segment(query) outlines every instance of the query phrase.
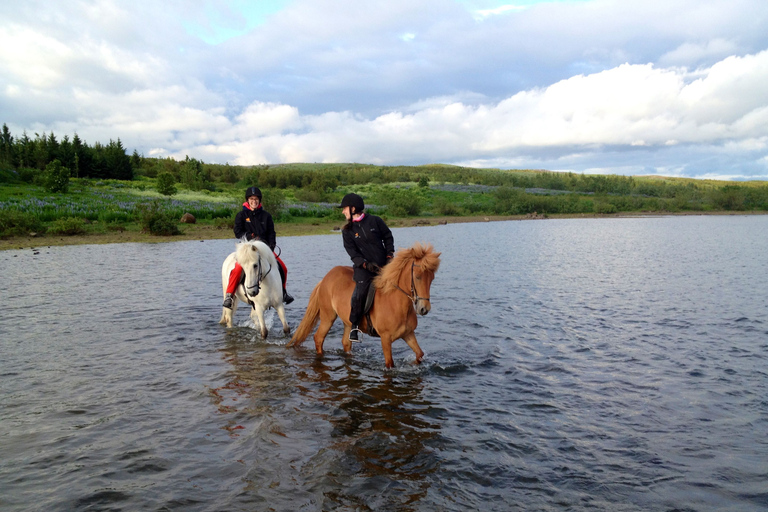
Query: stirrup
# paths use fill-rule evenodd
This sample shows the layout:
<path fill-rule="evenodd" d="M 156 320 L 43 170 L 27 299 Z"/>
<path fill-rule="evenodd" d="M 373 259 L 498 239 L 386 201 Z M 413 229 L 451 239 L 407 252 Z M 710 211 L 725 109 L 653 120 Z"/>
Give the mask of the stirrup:
<path fill-rule="evenodd" d="M 362 332 L 359 328 L 355 327 L 354 327 L 350 330 L 349 339 L 352 342 L 361 342 L 361 340 L 358 334 L 358 333 L 362 334 Z"/>

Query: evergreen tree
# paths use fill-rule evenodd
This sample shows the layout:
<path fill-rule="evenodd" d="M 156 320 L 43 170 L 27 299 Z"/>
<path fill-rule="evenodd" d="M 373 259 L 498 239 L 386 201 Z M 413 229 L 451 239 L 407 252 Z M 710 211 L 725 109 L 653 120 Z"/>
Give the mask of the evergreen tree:
<path fill-rule="evenodd" d="M 59 145 L 58 154 L 58 158 L 64 167 L 66 167 L 71 170 L 75 167 L 75 154 L 74 147 L 68 136 L 64 135 Z"/>
<path fill-rule="evenodd" d="M 104 155 L 105 157 L 105 169 L 107 177 L 112 179 L 127 180 L 133 180 L 133 170 L 130 158 L 127 154 L 119 138 L 115 141 L 111 140 L 109 144 L 105 149 Z"/>
<path fill-rule="evenodd" d="M 90 175 L 88 174 L 91 163 L 91 159 L 88 146 L 81 140 L 76 132 L 75 132 L 72 143 L 74 151 L 74 155 L 73 157 L 74 163 L 72 169 L 74 177 L 84 177 Z"/>
<path fill-rule="evenodd" d="M 34 142 L 29 137 L 25 131 L 24 131 L 21 139 L 17 140 L 17 149 L 16 153 L 18 158 L 18 162 L 19 168 L 31 168 L 34 164 Z"/>
<path fill-rule="evenodd" d="M 161 194 L 168 196 L 176 194 L 177 190 L 175 186 L 176 181 L 172 174 L 166 172 L 162 172 L 157 176 L 156 187 L 157 191 Z"/>
<path fill-rule="evenodd" d="M 133 170 L 134 174 L 142 167 L 142 158 L 139 154 L 135 148 L 134 151 L 131 157 L 131 166 Z"/>
<path fill-rule="evenodd" d="M 7 124 L 3 123 L 2 132 L 0 135 L 0 166 L 11 168 L 15 167 L 14 156 L 14 142 Z"/>

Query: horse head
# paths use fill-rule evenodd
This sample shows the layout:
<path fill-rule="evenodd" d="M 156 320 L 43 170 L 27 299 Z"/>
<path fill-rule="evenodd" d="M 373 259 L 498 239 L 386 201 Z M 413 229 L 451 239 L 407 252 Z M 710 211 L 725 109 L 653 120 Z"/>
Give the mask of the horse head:
<path fill-rule="evenodd" d="M 262 258 L 261 253 L 262 249 L 259 245 L 267 246 L 261 242 L 257 241 L 255 242 L 248 242 L 240 243 L 237 248 L 235 258 L 238 263 L 243 267 L 245 276 L 244 285 L 247 295 L 253 297 L 259 294 L 262 275 Z"/>
<path fill-rule="evenodd" d="M 440 253 L 436 253 L 431 245 L 424 245 L 418 242 L 409 249 L 402 249 L 397 252 L 390 263 L 385 266 L 380 274 L 376 279 L 375 286 L 385 291 L 392 290 L 399 290 L 410 298 L 417 314 L 424 316 L 431 311 L 430 292 L 432 282 L 440 264 Z"/>

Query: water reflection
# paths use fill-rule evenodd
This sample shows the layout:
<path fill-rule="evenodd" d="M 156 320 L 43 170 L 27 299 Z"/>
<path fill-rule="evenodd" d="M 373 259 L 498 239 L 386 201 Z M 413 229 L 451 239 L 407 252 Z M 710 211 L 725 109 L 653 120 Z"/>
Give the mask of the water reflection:
<path fill-rule="evenodd" d="M 223 385 L 208 388 L 212 402 L 225 420 L 224 424 L 221 428 L 229 432 L 231 437 L 238 437 L 248 424 L 252 431 L 258 424 L 254 424 L 271 414 L 275 400 L 290 397 L 293 381 L 292 373 L 288 370 L 282 348 L 255 341 L 258 332 L 247 328 L 238 328 L 226 330 L 223 346 L 218 349 L 222 359 L 231 365 L 231 371 L 224 376 L 226 381 Z"/>
<path fill-rule="evenodd" d="M 338 480 L 346 484 L 324 492 L 326 505 L 332 508 L 359 504 L 361 498 L 382 500 L 377 506 L 397 506 L 399 510 L 408 510 L 426 496 L 431 480 L 429 476 L 439 469 L 438 458 L 429 447 L 429 442 L 438 435 L 441 426 L 424 415 L 433 405 L 423 396 L 424 384 L 421 375 L 381 375 L 377 370 L 370 373 L 347 359 L 333 361 L 318 358 L 303 367 L 297 374 L 302 383 L 300 391 L 306 399 L 320 402 L 326 406 L 326 413 L 322 416 L 333 426 L 330 434 L 331 448 L 338 454 L 333 469 Z"/>

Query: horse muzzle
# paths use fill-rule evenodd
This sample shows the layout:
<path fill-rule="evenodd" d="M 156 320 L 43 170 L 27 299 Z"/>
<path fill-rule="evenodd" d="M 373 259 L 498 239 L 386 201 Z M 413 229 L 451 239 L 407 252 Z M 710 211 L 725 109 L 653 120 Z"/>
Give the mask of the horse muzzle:
<path fill-rule="evenodd" d="M 415 308 L 418 315 L 424 316 L 429 313 L 431 309 L 431 305 L 429 299 L 419 299 L 416 303 Z"/>
<path fill-rule="evenodd" d="M 248 295 L 251 296 L 256 296 L 259 294 L 260 290 L 260 286 L 258 285 L 254 286 L 256 287 L 251 287 L 246 290 Z"/>

